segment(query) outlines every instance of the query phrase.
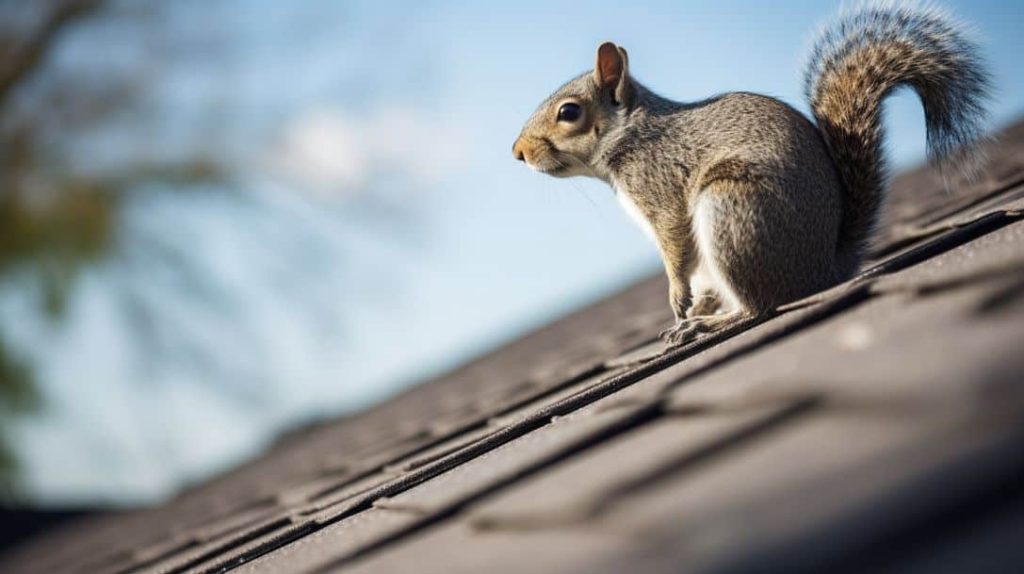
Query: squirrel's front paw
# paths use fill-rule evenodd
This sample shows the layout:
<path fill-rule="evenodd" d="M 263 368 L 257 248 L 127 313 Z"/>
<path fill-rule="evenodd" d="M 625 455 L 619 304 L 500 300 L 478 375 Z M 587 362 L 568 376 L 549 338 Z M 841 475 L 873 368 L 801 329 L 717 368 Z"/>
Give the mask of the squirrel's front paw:
<path fill-rule="evenodd" d="M 682 345 L 693 340 L 700 331 L 698 322 L 693 319 L 683 319 L 678 321 L 671 327 L 664 330 L 659 334 L 659 338 L 671 347 Z"/>
<path fill-rule="evenodd" d="M 743 311 L 735 311 L 730 313 L 704 316 L 692 317 L 677 321 L 674 326 L 662 332 L 660 338 L 670 346 L 679 346 L 693 341 L 699 334 L 712 333 L 733 327 L 742 321 L 753 316 Z"/>

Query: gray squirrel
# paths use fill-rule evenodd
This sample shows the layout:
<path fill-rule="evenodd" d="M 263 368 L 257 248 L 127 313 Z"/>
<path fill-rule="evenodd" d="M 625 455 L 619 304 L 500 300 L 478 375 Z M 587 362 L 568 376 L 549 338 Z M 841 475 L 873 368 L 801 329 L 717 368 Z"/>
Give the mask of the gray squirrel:
<path fill-rule="evenodd" d="M 536 171 L 557 177 L 588 176 L 608 182 L 627 211 L 637 218 L 658 245 L 669 281 L 669 296 L 676 323 L 660 335 L 670 344 L 681 344 L 744 319 L 769 315 L 777 306 L 831 286 L 857 273 L 883 202 L 887 177 L 881 113 L 883 99 L 900 85 L 915 89 L 924 107 L 929 157 L 949 168 L 974 165 L 990 82 L 976 47 L 950 18 L 935 9 L 921 9 L 890 3 L 867 5 L 845 14 L 819 34 L 806 68 L 805 91 L 816 123 L 778 99 L 750 93 L 728 93 L 693 103 L 679 103 L 659 96 L 630 77 L 627 51 L 607 41 L 598 48 L 595 69 L 572 79 L 544 101 L 527 122 L 513 147 L 513 155 Z"/>

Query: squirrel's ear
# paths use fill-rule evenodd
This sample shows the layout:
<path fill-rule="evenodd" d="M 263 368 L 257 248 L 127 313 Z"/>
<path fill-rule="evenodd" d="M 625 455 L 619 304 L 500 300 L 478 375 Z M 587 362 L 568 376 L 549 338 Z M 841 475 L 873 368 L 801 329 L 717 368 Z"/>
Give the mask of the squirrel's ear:
<path fill-rule="evenodd" d="M 612 90 L 613 98 L 616 103 L 626 103 L 632 93 L 628 71 L 628 56 L 625 50 L 610 42 L 605 42 L 598 48 L 594 76 L 595 81 L 601 89 Z"/>
<path fill-rule="evenodd" d="M 616 86 L 624 70 L 624 63 L 617 47 L 612 42 L 606 42 L 598 47 L 594 75 L 595 81 L 601 88 L 608 88 Z"/>

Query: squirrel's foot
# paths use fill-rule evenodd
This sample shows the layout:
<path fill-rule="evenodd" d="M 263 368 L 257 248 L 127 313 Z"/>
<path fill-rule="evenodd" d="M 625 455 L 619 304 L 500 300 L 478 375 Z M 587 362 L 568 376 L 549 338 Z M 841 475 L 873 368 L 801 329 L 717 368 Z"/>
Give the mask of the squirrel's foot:
<path fill-rule="evenodd" d="M 659 337 L 670 347 L 683 345 L 694 340 L 699 336 L 724 329 L 749 316 L 741 311 L 735 311 L 730 313 L 690 317 L 682 320 L 678 320 L 674 326 L 662 332 Z"/>
<path fill-rule="evenodd" d="M 696 317 L 681 319 L 677 319 L 676 323 L 671 327 L 662 331 L 658 337 L 669 346 L 679 346 L 693 339 L 697 332 L 696 328 L 700 318 Z"/>

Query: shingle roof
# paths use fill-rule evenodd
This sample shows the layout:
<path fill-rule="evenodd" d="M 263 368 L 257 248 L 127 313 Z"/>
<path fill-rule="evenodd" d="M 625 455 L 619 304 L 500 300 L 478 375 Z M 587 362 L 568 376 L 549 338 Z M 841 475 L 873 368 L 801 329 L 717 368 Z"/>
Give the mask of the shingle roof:
<path fill-rule="evenodd" d="M 946 189 L 933 173 L 922 169 L 897 178 L 872 262 L 858 278 L 785 308 L 778 316 L 663 353 L 655 334 L 670 321 L 663 278 L 652 278 L 361 414 L 292 435 L 256 461 L 185 493 L 163 507 L 80 521 L 17 549 L 0 562 L 3 572 L 332 572 L 679 572 L 948 570 L 991 571 L 998 566 L 1024 567 L 1024 496 L 1024 234 L 1024 127 L 1024 122 L 1007 130 L 993 146 L 984 179 Z"/>

